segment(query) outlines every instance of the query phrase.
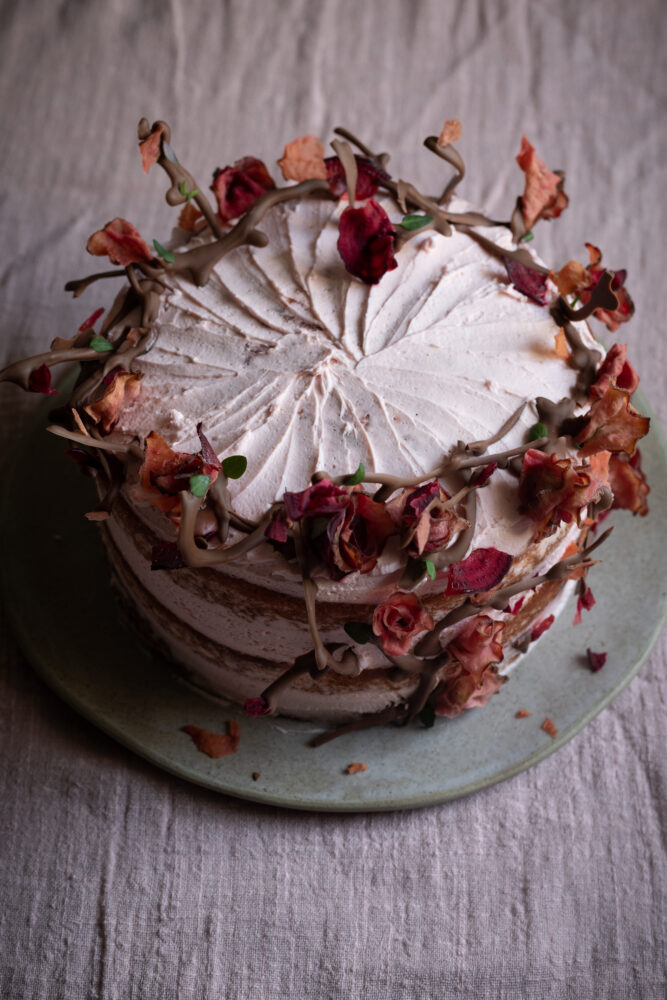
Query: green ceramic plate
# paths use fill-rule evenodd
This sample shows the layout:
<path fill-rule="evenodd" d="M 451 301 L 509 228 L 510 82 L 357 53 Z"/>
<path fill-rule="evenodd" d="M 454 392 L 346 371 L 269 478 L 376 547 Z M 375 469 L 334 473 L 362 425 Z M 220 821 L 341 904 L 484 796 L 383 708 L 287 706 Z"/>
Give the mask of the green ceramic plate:
<path fill-rule="evenodd" d="M 316 726 L 285 719 L 251 719 L 232 708 L 205 697 L 179 681 L 170 665 L 144 649 L 123 623 L 113 598 L 97 527 L 81 516 L 93 504 L 91 487 L 63 453 L 63 443 L 37 427 L 25 441 L 5 483 L 1 525 L 3 590 L 23 649 L 45 682 L 85 717 L 130 749 L 172 774 L 229 795 L 290 808 L 335 811 L 391 810 L 428 805 L 459 797 L 504 780 L 533 765 L 563 746 L 625 687 L 647 657 L 663 622 L 667 592 L 667 561 L 663 550 L 667 531 L 667 451 L 655 418 L 652 432 L 642 444 L 643 463 L 652 488 L 649 518 L 613 514 L 616 529 L 590 579 L 598 602 L 579 627 L 572 628 L 573 601 L 550 630 L 512 672 L 510 683 L 482 710 L 473 710 L 454 720 L 439 720 L 432 729 L 383 727 L 350 734 L 314 750 L 308 744 Z M 242 733 L 239 753 L 215 761 L 198 752 L 181 727 L 191 723 L 220 733 L 231 716 L 241 719 Z M 588 669 L 585 648 L 608 651 L 606 667 L 595 675 Z M 554 740 L 539 727 L 549 715 L 560 732 Z M 369 770 L 353 776 L 343 773 L 350 762 L 365 762 Z M 519 707 L 531 711 L 531 718 L 515 719 Z M 645 399 L 638 398 L 638 409 L 651 413 Z"/>

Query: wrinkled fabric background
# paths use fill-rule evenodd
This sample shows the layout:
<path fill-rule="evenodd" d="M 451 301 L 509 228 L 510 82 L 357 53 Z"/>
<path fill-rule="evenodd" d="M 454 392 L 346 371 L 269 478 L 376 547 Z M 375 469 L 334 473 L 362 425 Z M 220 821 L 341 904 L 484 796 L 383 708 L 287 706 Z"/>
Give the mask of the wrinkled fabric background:
<path fill-rule="evenodd" d="M 383 998 L 663 998 L 665 987 L 665 640 L 618 700 L 558 754 L 509 782 L 455 803 L 414 812 L 367 816 L 301 815 L 226 799 L 162 773 L 111 741 L 58 701 L 32 673 L 5 627 L 2 639 L 0 869 L 0 996 L 10 998 L 133 1000 L 137 998 Z M 286 140 L 311 131 L 326 139 L 339 123 L 391 152 L 393 171 L 438 188 L 443 167 L 420 143 L 455 114 L 464 122 L 461 149 L 470 170 L 462 193 L 506 217 L 523 181 L 514 160 L 524 131 L 550 166 L 566 168 L 571 207 L 559 222 L 538 227 L 538 250 L 554 265 L 583 254 L 586 239 L 602 246 L 609 267 L 628 267 L 637 317 L 619 333 L 664 424 L 664 295 L 665 19 L 660 0 L 628 3 L 567 0 L 411 0 L 296 0 L 205 3 L 179 0 L 33 0 L 0 4 L 1 145 L 0 363 L 40 350 L 56 333 L 68 337 L 104 295 L 102 285 L 76 302 L 61 291 L 66 280 L 96 269 L 83 250 L 87 235 L 118 213 L 134 221 L 145 234 L 168 236 L 173 217 L 163 200 L 164 180 L 141 173 L 134 133 L 140 115 L 170 120 L 179 152 L 203 184 L 214 167 L 251 153 L 273 164 Z M 34 400 L 5 385 L 0 391 L 2 440 L 7 454 L 27 426 Z"/>

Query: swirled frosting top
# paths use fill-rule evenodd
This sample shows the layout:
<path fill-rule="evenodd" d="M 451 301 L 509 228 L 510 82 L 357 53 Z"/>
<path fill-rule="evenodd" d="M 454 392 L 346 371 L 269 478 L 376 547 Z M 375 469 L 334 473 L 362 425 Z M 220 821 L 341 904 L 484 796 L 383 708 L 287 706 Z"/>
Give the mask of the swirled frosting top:
<path fill-rule="evenodd" d="M 222 259 L 205 288 L 197 288 L 175 276 L 158 322 L 161 337 L 152 351 L 136 361 L 145 378 L 139 400 L 123 412 L 118 430 L 145 436 L 155 429 L 176 449 L 195 452 L 199 447 L 195 429 L 199 420 L 219 455 L 244 454 L 249 462 L 246 474 L 230 486 L 236 511 L 256 519 L 287 490 L 304 490 L 317 469 L 336 475 L 353 472 L 362 461 L 367 470 L 408 476 L 434 469 L 455 443 L 492 436 L 522 401 L 542 396 L 557 400 L 570 393 L 577 375 L 554 351 L 557 327 L 549 313 L 509 285 L 503 264 L 461 232 L 447 238 L 433 231 L 418 233 L 400 250 L 400 265 L 371 287 L 348 275 L 337 251 L 338 220 L 346 202 L 300 200 L 276 206 L 261 223 L 270 243 L 264 248 L 242 247 Z M 488 543 L 513 553 L 524 550 L 535 527 L 516 513 L 516 481 L 499 473 L 491 489 L 481 490 L 475 548 Z M 517 426 L 496 446 L 500 449 L 521 442 L 537 415 L 528 406 Z M 509 230 L 501 227 L 480 230 L 501 247 L 512 248 Z M 582 323 L 579 330 L 588 347 L 596 343 Z M 388 201 L 382 204 L 393 219 L 398 210 Z M 467 204 L 455 200 L 452 210 L 465 211 Z"/>

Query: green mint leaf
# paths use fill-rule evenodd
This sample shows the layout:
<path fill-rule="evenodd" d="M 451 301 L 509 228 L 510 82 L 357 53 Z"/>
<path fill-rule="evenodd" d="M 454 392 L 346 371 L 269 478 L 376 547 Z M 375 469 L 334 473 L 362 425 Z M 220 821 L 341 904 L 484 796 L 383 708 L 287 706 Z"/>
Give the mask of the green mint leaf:
<path fill-rule="evenodd" d="M 356 644 L 365 644 L 371 642 L 373 638 L 373 634 L 372 627 L 368 623 L 351 621 L 344 624 L 344 630 Z"/>
<path fill-rule="evenodd" d="M 344 484 L 351 486 L 356 485 L 364 481 L 365 473 L 365 467 L 363 463 L 360 463 L 356 471 L 352 475 L 348 476 L 344 479 Z"/>
<path fill-rule="evenodd" d="M 436 576 L 436 568 L 432 560 L 425 558 L 422 561 L 422 565 L 428 576 L 432 580 L 434 580 Z"/>
<path fill-rule="evenodd" d="M 175 261 L 175 256 L 163 246 L 154 238 L 153 244 L 156 251 L 161 258 L 167 262 L 172 263 Z"/>
<path fill-rule="evenodd" d="M 197 188 L 193 190 L 186 193 L 186 198 L 189 204 L 195 197 L 200 193 L 200 189 Z"/>
<path fill-rule="evenodd" d="M 548 429 L 543 423 L 539 422 L 531 427 L 529 431 L 529 440 L 534 441 L 548 436 Z"/>
<path fill-rule="evenodd" d="M 201 474 L 197 474 L 189 477 L 189 490 L 191 494 L 197 497 L 204 497 L 211 482 L 211 478 L 209 475 Z"/>
<path fill-rule="evenodd" d="M 529 231 L 525 233 L 521 239 L 522 242 L 529 242 L 533 240 L 534 238 L 534 233 L 531 231 Z"/>
<path fill-rule="evenodd" d="M 239 479 L 245 472 L 247 468 L 247 457 L 240 455 L 226 457 L 222 463 L 222 469 L 224 474 L 231 479 Z"/>
<path fill-rule="evenodd" d="M 183 180 L 179 186 L 179 190 L 182 195 L 187 197 L 187 189 L 185 180 Z"/>
<path fill-rule="evenodd" d="M 167 160 L 179 166 L 179 162 L 172 147 L 171 147 L 169 143 L 163 140 L 162 144 L 162 148 L 163 154 Z"/>
<path fill-rule="evenodd" d="M 432 216 L 417 214 L 406 214 L 399 224 L 404 230 L 415 230 L 421 228 L 434 220 Z"/>
<path fill-rule="evenodd" d="M 427 703 L 419 714 L 420 721 L 421 721 L 425 728 L 429 728 L 433 727 L 435 720 L 435 711 L 432 705 Z"/>
<path fill-rule="evenodd" d="M 88 346 L 100 353 L 114 351 L 115 349 L 115 345 L 105 338 L 96 334 L 91 339 Z"/>

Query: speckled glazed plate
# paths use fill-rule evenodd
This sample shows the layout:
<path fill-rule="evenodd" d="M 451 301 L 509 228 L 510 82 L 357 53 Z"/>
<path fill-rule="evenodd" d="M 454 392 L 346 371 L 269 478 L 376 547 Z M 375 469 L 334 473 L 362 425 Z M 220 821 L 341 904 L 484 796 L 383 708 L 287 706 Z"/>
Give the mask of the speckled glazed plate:
<path fill-rule="evenodd" d="M 316 726 L 287 719 L 249 719 L 235 709 L 199 694 L 178 679 L 171 665 L 146 650 L 124 625 L 110 589 L 109 575 L 96 525 L 82 518 L 93 489 L 63 454 L 63 443 L 44 432 L 41 423 L 25 441 L 5 482 L 1 527 L 3 592 L 24 651 L 46 683 L 80 713 L 124 745 L 169 772 L 222 793 L 289 808 L 335 811 L 374 811 L 424 806 L 459 797 L 509 778 L 558 750 L 619 694 L 644 662 L 659 632 L 665 614 L 667 591 L 667 448 L 654 417 L 652 433 L 642 443 L 643 464 L 651 486 L 651 514 L 644 519 L 614 513 L 616 529 L 600 555 L 604 560 L 590 578 L 598 602 L 579 627 L 572 627 L 573 599 L 555 624 L 512 672 L 510 683 L 481 710 L 471 710 L 455 720 L 439 720 L 432 729 L 384 727 L 348 734 L 315 750 L 308 745 Z M 232 715 L 242 722 L 241 746 L 236 754 L 215 761 L 197 751 L 181 727 L 192 724 L 221 733 Z M 594 674 L 588 669 L 585 648 L 609 653 L 604 669 Z M 560 732 L 554 740 L 540 728 L 548 715 Z M 364 762 L 369 770 L 349 776 L 344 770 L 352 762 Z M 636 402 L 642 413 L 651 413 L 645 398 Z M 527 719 L 514 718 L 521 707 L 533 714 Z"/>

